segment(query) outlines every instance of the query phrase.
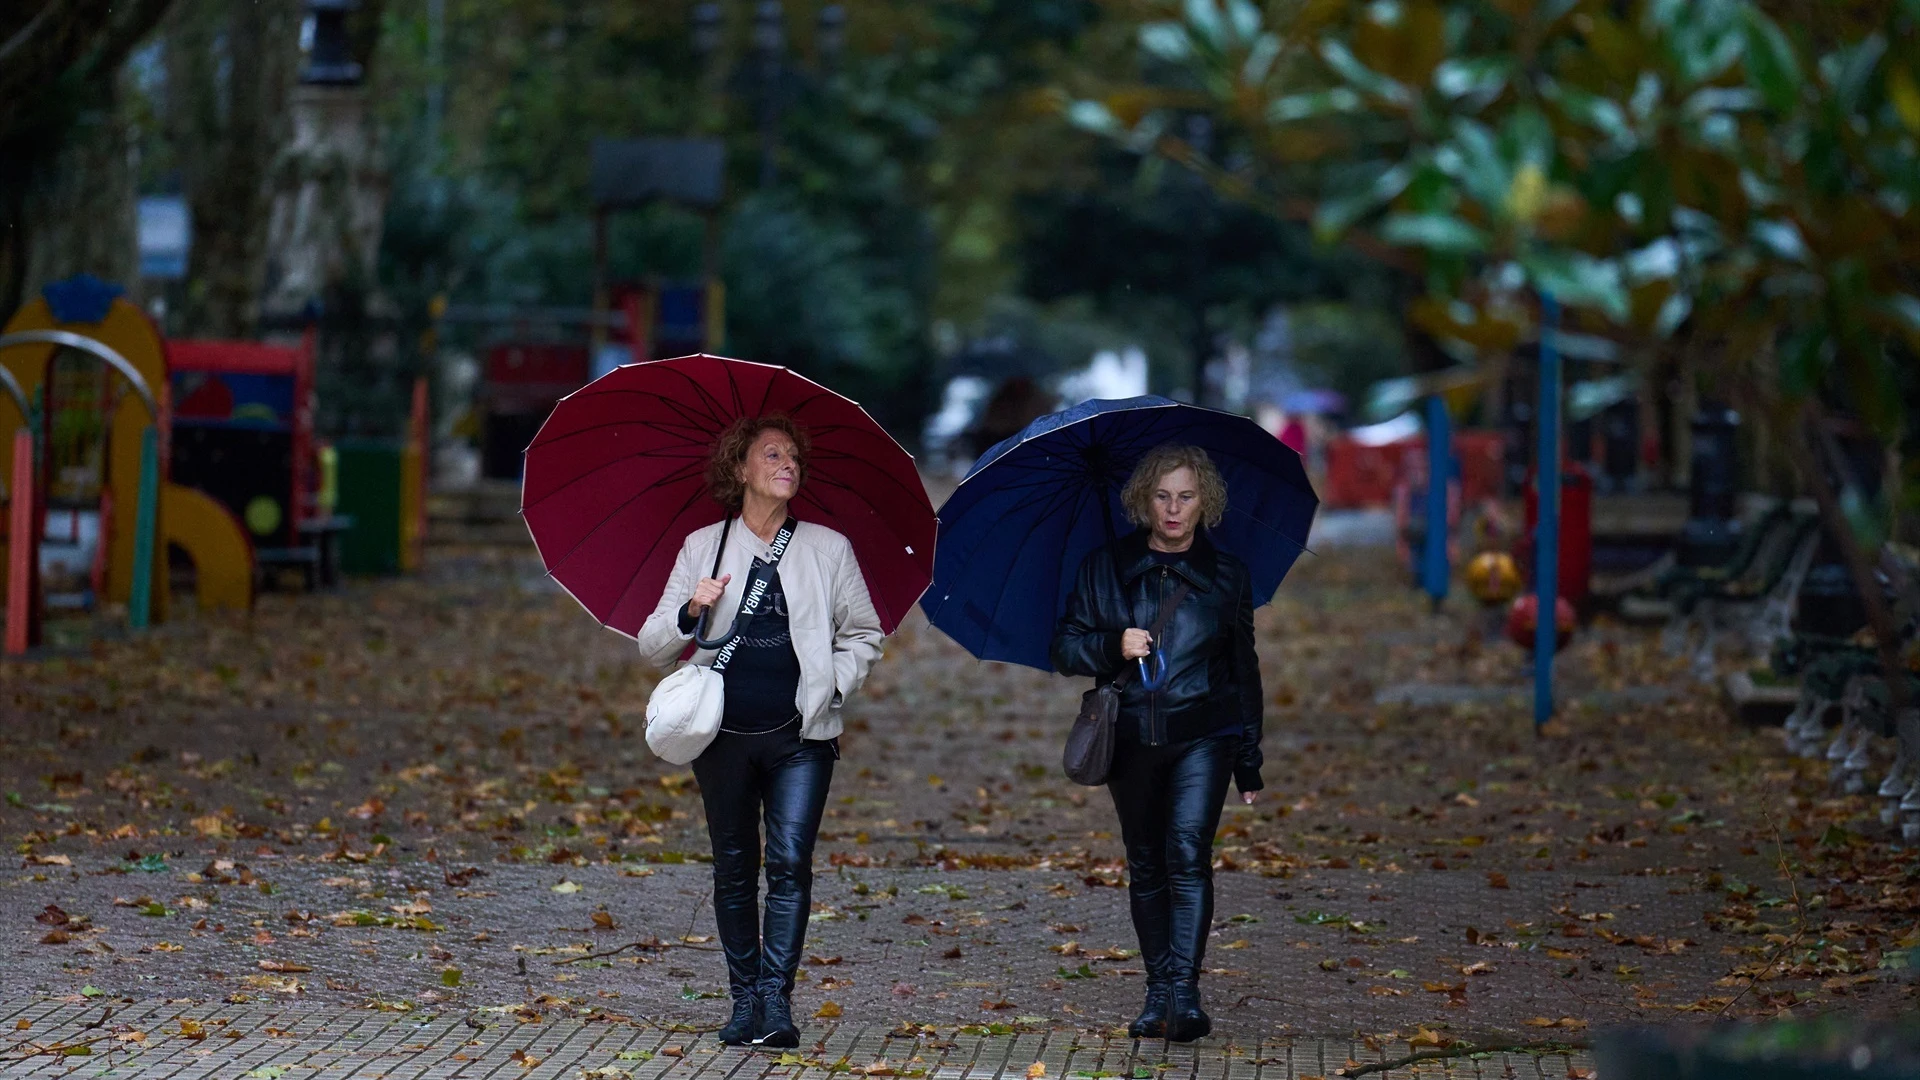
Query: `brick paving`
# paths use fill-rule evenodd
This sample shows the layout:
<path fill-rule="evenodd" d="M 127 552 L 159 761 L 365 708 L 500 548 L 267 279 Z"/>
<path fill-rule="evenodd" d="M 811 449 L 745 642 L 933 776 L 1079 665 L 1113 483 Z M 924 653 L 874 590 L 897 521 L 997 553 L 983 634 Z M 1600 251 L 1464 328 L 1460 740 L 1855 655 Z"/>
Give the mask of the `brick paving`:
<path fill-rule="evenodd" d="M 916 1027 L 830 1023 L 805 1025 L 800 1049 L 782 1052 L 721 1047 L 709 1036 L 634 1021 L 565 1019 L 532 1022 L 451 1011 L 413 1016 L 304 1005 L 189 1006 L 150 1001 L 75 1004 L 43 1001 L 0 1008 L 5 1037 L 0 1053 L 0 1077 L 138 1077 L 148 1080 L 203 1078 L 425 1080 L 508 1077 L 655 1080 L 758 1080 L 761 1076 L 813 1080 L 844 1074 L 941 1080 L 1025 1080 L 1036 1075 L 1069 1080 L 1151 1077 L 1161 1080 L 1296 1080 L 1333 1076 L 1338 1069 L 1402 1059 L 1418 1051 L 1407 1042 L 1303 1039 L 1213 1040 L 1184 1047 L 1087 1031 L 1040 1029 L 999 1035 Z M 1553 1080 L 1592 1072 L 1591 1057 L 1583 1050 L 1536 1053 L 1491 1052 L 1370 1073 L 1385 1078 L 1452 1077 L 1493 1080 Z"/>
<path fill-rule="evenodd" d="M 540 578 L 524 552 L 443 553 L 421 580 L 357 584 L 334 596 L 266 596 L 251 618 L 204 618 L 0 668 L 0 825 L 18 860 L 0 878 L 0 1073 L 138 1068 L 105 1075 L 244 1075 L 290 1063 L 377 1062 L 394 1075 L 576 1075 L 580 1068 L 725 1071 L 820 1069 L 712 1049 L 698 1037 L 721 1019 L 699 797 L 688 775 L 648 756 L 636 726 L 655 676 Z M 1526 661 L 1467 614 L 1430 615 L 1384 558 L 1330 552 L 1303 564 L 1258 622 L 1269 701 L 1267 792 L 1256 806 L 1228 805 L 1217 847 L 1219 903 L 1206 987 L 1220 1033 L 1171 1059 L 1218 1080 L 1321 1075 L 1347 1061 L 1392 1058 L 1414 1037 L 1490 1042 L 1588 1038 L 1609 1025 L 1797 1011 L 1911 1011 L 1918 865 L 1878 833 L 1873 802 L 1827 792 L 1823 765 L 1786 758 L 1770 732 L 1741 730 L 1638 630 L 1586 629 L 1560 659 L 1567 710 L 1555 730 L 1536 738 L 1514 693 Z M 855 701 L 817 858 L 816 906 L 797 1004 L 828 1047 L 804 1055 L 937 1077 L 1121 1072 L 1109 1063 L 1164 1049 L 1110 1041 L 1137 1007 L 1140 988 L 1111 805 L 1059 777 L 1058 742 L 1082 683 L 971 660 L 912 618 Z M 93 1057 L 34 1055 L 113 1007 Z M 1567 1075 L 1566 1061 L 1521 1059 L 1514 1076 Z M 622 1060 L 603 1053 L 658 1051 L 675 1038 L 688 1056 Z M 1460 1075 L 1506 1075 L 1492 1059 L 1448 1066 Z M 204 1041 L 180 1036 L 178 1015 L 209 1025 Z M 919 1045 L 885 1043 L 910 1023 Z"/>

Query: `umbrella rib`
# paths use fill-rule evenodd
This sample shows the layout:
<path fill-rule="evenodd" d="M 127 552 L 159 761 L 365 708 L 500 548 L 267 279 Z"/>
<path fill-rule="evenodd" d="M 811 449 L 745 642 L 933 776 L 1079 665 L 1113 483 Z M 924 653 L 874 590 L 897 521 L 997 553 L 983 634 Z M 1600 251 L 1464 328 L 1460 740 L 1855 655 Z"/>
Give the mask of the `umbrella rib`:
<path fill-rule="evenodd" d="M 529 450 L 546 450 L 574 437 L 614 429 L 632 428 L 649 434 L 665 436 L 680 440 L 676 443 L 646 448 L 647 453 L 691 452 L 704 455 L 709 452 L 702 444 L 705 440 L 698 438 L 708 434 L 707 430 L 694 427 L 681 428 L 655 421 L 620 419 L 586 426 L 554 435 L 541 442 L 530 445 Z"/>
<path fill-rule="evenodd" d="M 992 610 L 994 623 L 998 624 L 1000 611 L 1006 600 L 1008 590 L 1015 579 L 1015 575 L 1009 572 L 1004 580 Z M 1015 548 L 1009 569 L 1018 564 L 1023 553 L 1028 545 L 1040 530 L 1032 529 L 1027 532 Z M 1077 501 L 1091 496 L 1092 492 L 1084 490 L 1071 494 L 1069 498 Z M 1058 622 L 1057 613 L 1053 621 Z M 1052 635 L 1050 630 L 1049 641 Z"/>
<path fill-rule="evenodd" d="M 1082 488 L 1065 485 L 1053 485 L 1052 487 L 1039 489 L 1002 511 L 1000 516 L 1004 518 L 1024 513 L 1034 507 L 1046 503 L 1050 497 L 1054 504 L 1051 509 L 1039 515 L 1042 520 L 1050 519 L 1065 509 L 1068 504 L 1081 500 L 1091 494 Z M 1016 547 L 1008 567 L 1017 563 L 1026 544 L 1037 530 L 1029 530 L 1020 545 Z M 996 600 L 994 614 L 997 619 L 999 604 L 1004 601 L 1004 592 L 1007 582 L 1003 582 L 1002 593 Z M 1012 576 L 1010 572 L 1007 581 L 1011 581 Z"/>
<path fill-rule="evenodd" d="M 615 466 L 629 464 L 639 458 L 655 456 L 652 451 L 637 451 L 604 462 L 570 479 L 564 484 L 529 502 L 523 502 L 522 513 L 537 507 L 548 499 L 568 491 L 575 485 L 583 482 L 597 473 Z M 678 470 L 664 475 L 636 494 L 642 494 L 663 484 L 688 479 L 698 470 L 689 470 L 688 465 L 682 465 Z M 697 459 L 692 464 L 701 464 Z"/>
<path fill-rule="evenodd" d="M 580 548 L 611 520 L 641 498 L 661 488 L 667 481 L 663 480 L 655 483 L 633 494 L 618 504 L 594 526 L 586 530 L 579 540 L 562 556 L 549 567 L 549 574 L 555 574 L 577 553 Z M 637 562 L 642 565 L 653 556 L 665 534 L 661 533 Z M 698 500 L 698 494 L 687 501 L 674 516 L 684 512 Z M 689 477 L 682 475 L 675 478 L 683 481 Z M 700 494 L 705 494 L 704 488 Z"/>
<path fill-rule="evenodd" d="M 1003 519 L 1023 514 L 1030 509 L 1052 499 L 1056 505 L 1039 515 L 1043 521 L 1060 510 L 1059 504 L 1076 498 L 1075 492 L 1060 483 L 1043 488 L 1037 487 L 1033 493 L 1022 496 L 1014 505 L 1000 510 L 997 515 Z M 944 523 L 945 527 L 942 531 L 950 533 L 963 519 L 957 517 Z M 954 555 L 962 560 L 963 564 L 971 562 L 973 550 L 969 550 L 965 556 Z M 963 578 L 967 575 L 963 572 L 959 576 Z"/>
<path fill-rule="evenodd" d="M 660 542 L 668 533 L 662 530 L 648 549 L 645 557 L 634 561 L 634 568 L 616 595 L 610 611 L 617 609 L 633 586 L 641 571 L 659 548 Z M 680 508 L 669 520 L 676 520 L 694 506 L 706 492 L 703 491 L 683 502 Z M 683 545 L 693 530 L 690 530 L 680 538 Z"/>

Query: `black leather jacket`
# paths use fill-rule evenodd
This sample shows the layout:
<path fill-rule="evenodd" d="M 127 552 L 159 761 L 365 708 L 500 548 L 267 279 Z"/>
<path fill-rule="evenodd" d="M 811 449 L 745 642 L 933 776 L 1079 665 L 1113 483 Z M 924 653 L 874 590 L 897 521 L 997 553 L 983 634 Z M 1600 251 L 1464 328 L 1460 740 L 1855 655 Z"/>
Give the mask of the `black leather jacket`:
<path fill-rule="evenodd" d="M 1169 664 L 1166 685 L 1152 693 L 1141 688 L 1137 667 L 1123 689 L 1117 737 L 1155 745 L 1238 731 L 1241 737 L 1235 767 L 1235 783 L 1243 793 L 1261 789 L 1263 696 L 1253 633 L 1253 599 L 1248 571 L 1239 559 L 1217 549 L 1202 529 L 1187 552 L 1163 566 L 1149 549 L 1144 529 L 1091 552 L 1081 565 L 1065 614 L 1056 626 L 1051 652 L 1054 667 L 1062 674 L 1092 676 L 1104 684 L 1122 672 L 1121 637 L 1126 628 L 1151 628 L 1161 605 L 1178 587 L 1176 576 L 1192 588 L 1155 643 Z"/>

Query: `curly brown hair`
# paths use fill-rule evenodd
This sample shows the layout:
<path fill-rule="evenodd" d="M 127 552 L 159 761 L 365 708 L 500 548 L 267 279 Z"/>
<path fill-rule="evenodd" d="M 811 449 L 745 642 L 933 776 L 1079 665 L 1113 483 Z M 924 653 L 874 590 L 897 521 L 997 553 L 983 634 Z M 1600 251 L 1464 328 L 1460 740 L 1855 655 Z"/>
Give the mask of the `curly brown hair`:
<path fill-rule="evenodd" d="M 1226 487 L 1216 467 L 1204 450 L 1194 446 L 1175 444 L 1163 444 L 1148 451 L 1136 465 L 1122 493 L 1122 502 L 1131 521 L 1144 527 L 1150 527 L 1153 517 L 1152 499 L 1162 478 L 1181 467 L 1191 468 L 1197 480 L 1202 520 L 1208 528 L 1217 527 L 1227 507 Z"/>
<path fill-rule="evenodd" d="M 731 513 L 738 513 L 743 505 L 745 486 L 738 473 L 753 446 L 763 432 L 770 430 L 781 432 L 793 441 L 796 451 L 799 484 L 804 486 L 811 445 L 807 430 L 786 415 L 777 413 L 759 417 L 741 417 L 730 424 L 716 439 L 707 465 L 705 479 L 712 497 Z"/>

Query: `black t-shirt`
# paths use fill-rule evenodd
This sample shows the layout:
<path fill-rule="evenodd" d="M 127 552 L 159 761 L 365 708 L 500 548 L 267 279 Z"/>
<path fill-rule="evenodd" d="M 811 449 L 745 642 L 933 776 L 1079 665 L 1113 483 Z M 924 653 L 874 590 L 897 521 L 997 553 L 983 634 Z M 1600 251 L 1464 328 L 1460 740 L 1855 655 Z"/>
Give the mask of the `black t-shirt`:
<path fill-rule="evenodd" d="M 735 642 L 734 650 L 722 674 L 725 690 L 721 728 L 733 732 L 762 732 L 778 729 L 795 719 L 800 667 L 793 645 L 786 600 L 777 568 L 768 575 L 768 586 L 749 624 Z M 756 558 L 753 563 L 757 573 L 766 565 Z"/>

